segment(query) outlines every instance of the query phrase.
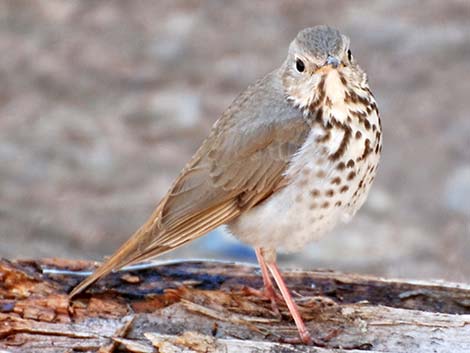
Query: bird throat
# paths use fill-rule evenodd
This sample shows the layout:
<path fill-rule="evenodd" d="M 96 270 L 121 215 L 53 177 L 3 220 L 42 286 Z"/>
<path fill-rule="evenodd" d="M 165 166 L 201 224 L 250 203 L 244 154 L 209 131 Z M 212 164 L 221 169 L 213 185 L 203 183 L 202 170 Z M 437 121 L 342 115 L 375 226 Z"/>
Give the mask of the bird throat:
<path fill-rule="evenodd" d="M 340 124 L 346 123 L 348 115 L 349 107 L 345 99 L 348 89 L 346 81 L 337 70 L 331 70 L 323 75 L 317 90 L 317 94 L 309 108 L 310 113 L 318 110 L 321 106 L 322 114 L 323 124 L 328 124 L 331 119 L 335 119 Z"/>
<path fill-rule="evenodd" d="M 351 84 L 342 72 L 338 70 L 332 69 L 323 73 L 315 87 L 309 82 L 305 85 L 304 89 L 293 92 L 291 98 L 295 105 L 303 111 L 305 117 L 311 120 L 312 118 L 323 125 L 336 124 L 347 124 L 351 122 L 351 113 L 354 115 L 365 113 L 371 105 L 376 105 L 368 87 L 361 88 L 359 84 Z"/>

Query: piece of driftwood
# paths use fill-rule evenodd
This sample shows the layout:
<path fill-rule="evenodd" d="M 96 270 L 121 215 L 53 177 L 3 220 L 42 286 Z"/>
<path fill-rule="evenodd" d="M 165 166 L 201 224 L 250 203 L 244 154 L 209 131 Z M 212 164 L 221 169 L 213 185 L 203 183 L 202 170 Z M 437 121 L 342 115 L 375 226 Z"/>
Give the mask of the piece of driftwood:
<path fill-rule="evenodd" d="M 285 342 L 297 339 L 297 332 L 285 306 L 280 304 L 281 317 L 272 312 L 270 302 L 251 294 L 247 287 L 261 288 L 262 280 L 256 267 L 239 264 L 197 261 L 142 266 L 112 274 L 69 303 L 66 294 L 83 278 L 78 271 L 91 270 L 94 266 L 89 262 L 55 260 L 17 261 L 0 260 L 0 352 L 36 352 L 45 353 L 68 352 L 158 352 L 162 353 L 211 352 L 248 353 L 279 352 L 354 353 L 365 352 L 470 352 L 470 286 L 461 284 L 402 281 L 326 271 L 285 272 L 285 278 L 295 297 L 316 344 L 309 347 Z"/>

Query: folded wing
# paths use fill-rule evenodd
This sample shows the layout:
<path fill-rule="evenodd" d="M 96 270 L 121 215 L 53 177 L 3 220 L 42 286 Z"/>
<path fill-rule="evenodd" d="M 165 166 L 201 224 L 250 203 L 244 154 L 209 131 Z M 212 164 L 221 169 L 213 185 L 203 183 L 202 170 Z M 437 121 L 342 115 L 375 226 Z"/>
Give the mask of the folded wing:
<path fill-rule="evenodd" d="M 174 249 L 239 216 L 241 212 L 256 205 L 266 199 L 282 185 L 286 183 L 284 172 L 291 158 L 301 147 L 309 132 L 309 128 L 299 111 L 287 104 L 276 71 L 250 87 L 236 99 L 214 126 L 209 136 L 181 173 L 149 219 L 117 252 L 71 292 L 71 298 L 111 271 L 133 263 L 143 261 Z"/>

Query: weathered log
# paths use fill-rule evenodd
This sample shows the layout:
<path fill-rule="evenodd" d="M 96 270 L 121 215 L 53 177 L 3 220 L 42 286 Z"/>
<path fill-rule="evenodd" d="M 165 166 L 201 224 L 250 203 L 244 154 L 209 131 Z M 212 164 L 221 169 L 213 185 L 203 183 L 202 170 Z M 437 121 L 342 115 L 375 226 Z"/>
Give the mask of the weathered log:
<path fill-rule="evenodd" d="M 280 304 L 281 316 L 277 317 L 272 311 L 269 302 L 253 295 L 246 287 L 259 288 L 263 284 L 257 268 L 250 265 L 201 261 L 152 264 L 114 273 L 98 283 L 86 293 L 69 303 L 66 293 L 83 278 L 80 271 L 93 269 L 92 263 L 54 259 L 37 261 L 14 261 L 0 260 L 0 352 L 38 352 L 45 353 L 68 352 L 238 352 L 372 352 L 470 352 L 470 286 L 440 282 L 404 281 L 325 271 L 285 271 L 285 278 L 295 297 L 317 346 L 310 347 L 284 343 L 297 337 L 296 330 L 285 306 Z"/>

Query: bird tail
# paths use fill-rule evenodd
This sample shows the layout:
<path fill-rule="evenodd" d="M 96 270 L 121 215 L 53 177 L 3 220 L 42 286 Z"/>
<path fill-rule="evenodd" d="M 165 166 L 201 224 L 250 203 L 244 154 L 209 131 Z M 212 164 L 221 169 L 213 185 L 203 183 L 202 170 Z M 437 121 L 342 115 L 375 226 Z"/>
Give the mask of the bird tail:
<path fill-rule="evenodd" d="M 109 273 L 114 270 L 119 269 L 125 266 L 152 258 L 174 249 L 184 244 L 237 217 L 240 213 L 240 208 L 238 205 L 238 200 L 234 198 L 226 201 L 209 209 L 182 220 L 178 223 L 170 226 L 167 223 L 167 228 L 159 229 L 159 222 L 161 219 L 161 215 L 166 199 L 164 199 L 147 222 L 127 241 L 104 263 L 91 275 L 73 289 L 69 295 L 69 299 L 83 291 L 95 282 Z"/>
<path fill-rule="evenodd" d="M 151 243 L 154 238 L 154 234 L 156 230 L 155 219 L 157 211 L 155 212 L 150 219 L 129 238 L 111 257 L 98 267 L 98 269 L 75 287 L 70 293 L 68 297 L 71 299 L 88 288 L 88 287 L 114 270 L 119 269 L 134 262 L 136 258 L 138 258 Z"/>

